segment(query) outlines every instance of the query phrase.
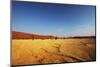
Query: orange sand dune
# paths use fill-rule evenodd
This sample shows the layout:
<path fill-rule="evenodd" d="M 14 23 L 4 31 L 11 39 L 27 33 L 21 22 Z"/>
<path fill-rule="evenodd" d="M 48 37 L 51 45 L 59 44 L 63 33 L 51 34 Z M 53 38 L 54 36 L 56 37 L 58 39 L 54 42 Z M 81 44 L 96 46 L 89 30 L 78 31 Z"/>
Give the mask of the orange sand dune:
<path fill-rule="evenodd" d="M 22 32 L 17 32 L 13 31 L 12 34 L 12 38 L 15 39 L 52 39 L 56 37 L 49 35 L 44 35 L 34 34 Z"/>

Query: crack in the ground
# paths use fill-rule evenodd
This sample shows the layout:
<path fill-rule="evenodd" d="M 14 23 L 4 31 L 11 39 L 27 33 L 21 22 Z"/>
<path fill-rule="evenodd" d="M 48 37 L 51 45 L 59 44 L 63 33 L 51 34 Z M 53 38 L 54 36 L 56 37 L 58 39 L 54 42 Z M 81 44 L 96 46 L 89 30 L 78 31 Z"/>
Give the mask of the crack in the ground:
<path fill-rule="evenodd" d="M 60 44 L 54 43 L 58 46 L 51 46 L 57 49 L 57 52 L 62 52 L 60 51 L 61 45 Z"/>
<path fill-rule="evenodd" d="M 81 45 L 87 46 L 87 43 L 83 42 L 79 42 L 81 43 Z"/>
<path fill-rule="evenodd" d="M 80 61 L 84 61 L 84 59 L 72 56 L 68 55 L 61 54 L 60 52 L 58 53 L 54 53 L 50 52 L 47 50 L 43 48 L 40 48 L 43 50 L 48 53 L 57 55 L 62 56 L 68 58 L 70 58 L 74 60 Z M 68 62 L 68 61 L 63 58 L 64 61 Z"/>
<path fill-rule="evenodd" d="M 95 56 L 92 57 L 92 55 L 97 55 L 94 53 L 97 51 L 94 51 L 95 49 L 94 50 L 89 47 L 88 46 L 89 43 L 81 42 L 80 41 L 81 45 L 87 46 L 88 48 L 89 53 L 89 57 L 93 59 L 94 61 L 96 59 Z"/>
<path fill-rule="evenodd" d="M 43 60 L 46 58 L 44 57 L 38 60 L 39 63 L 43 63 Z"/>

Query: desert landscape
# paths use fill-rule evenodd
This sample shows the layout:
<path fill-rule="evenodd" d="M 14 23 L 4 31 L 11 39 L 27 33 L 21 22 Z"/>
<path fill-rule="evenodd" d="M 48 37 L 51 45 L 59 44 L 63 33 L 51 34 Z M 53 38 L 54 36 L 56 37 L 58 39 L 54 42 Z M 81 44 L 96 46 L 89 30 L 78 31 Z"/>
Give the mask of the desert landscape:
<path fill-rule="evenodd" d="M 12 67 L 21 66 L 39 65 L 50 64 L 70 63 L 83 62 L 97 61 L 96 60 L 96 26 L 96 19 L 95 21 L 96 15 L 96 7 L 92 5 L 85 5 L 71 4 L 55 3 L 37 2 L 32 2 L 15 0 L 13 1 L 12 2 L 12 12 L 11 37 L 11 63 Z"/>
<path fill-rule="evenodd" d="M 58 39 L 52 38 L 51 39 L 46 37 L 46 39 L 44 36 L 43 40 L 41 37 L 37 39 L 38 38 L 34 39 L 30 38 L 28 36 L 29 36 L 28 34 L 17 32 L 13 32 L 12 48 L 12 64 L 15 66 L 24 65 L 39 64 L 44 64 L 59 63 L 79 62 L 90 61 L 95 61 L 96 59 L 96 46 L 95 37 L 72 37 L 63 39 L 59 38 Z M 24 36 L 24 39 L 20 38 L 18 40 L 18 35 L 19 36 L 23 34 Z M 17 37 L 14 37 L 15 34 Z M 25 36 L 27 36 L 27 37 L 25 39 Z M 27 38 L 28 37 L 28 40 Z"/>

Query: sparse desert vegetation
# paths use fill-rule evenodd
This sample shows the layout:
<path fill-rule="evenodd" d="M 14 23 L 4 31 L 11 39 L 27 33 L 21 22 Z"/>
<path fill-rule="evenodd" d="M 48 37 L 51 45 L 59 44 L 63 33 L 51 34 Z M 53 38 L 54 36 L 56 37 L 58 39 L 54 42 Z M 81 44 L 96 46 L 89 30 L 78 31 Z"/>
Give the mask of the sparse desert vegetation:
<path fill-rule="evenodd" d="M 75 62 L 88 61 L 92 61 L 96 60 L 96 49 L 95 38 L 91 38 L 91 37 L 89 38 L 73 38 L 69 39 L 71 38 L 67 39 L 43 39 L 45 40 L 39 39 L 33 39 L 35 40 L 29 39 L 13 39 L 12 42 L 12 64 L 15 65 L 20 65 L 35 64 L 42 64 L 57 63 L 64 63 Z"/>

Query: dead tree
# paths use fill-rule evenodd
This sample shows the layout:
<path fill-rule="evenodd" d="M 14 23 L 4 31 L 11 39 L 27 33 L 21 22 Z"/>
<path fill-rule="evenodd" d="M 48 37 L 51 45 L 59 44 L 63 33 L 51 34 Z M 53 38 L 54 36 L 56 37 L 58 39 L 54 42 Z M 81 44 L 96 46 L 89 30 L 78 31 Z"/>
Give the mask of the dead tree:
<path fill-rule="evenodd" d="M 32 40 L 34 40 L 34 36 L 32 34 Z"/>
<path fill-rule="evenodd" d="M 58 39 L 56 35 L 55 40 L 57 40 Z"/>

